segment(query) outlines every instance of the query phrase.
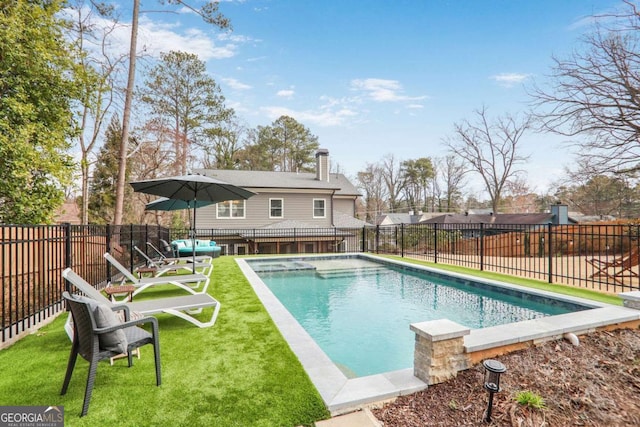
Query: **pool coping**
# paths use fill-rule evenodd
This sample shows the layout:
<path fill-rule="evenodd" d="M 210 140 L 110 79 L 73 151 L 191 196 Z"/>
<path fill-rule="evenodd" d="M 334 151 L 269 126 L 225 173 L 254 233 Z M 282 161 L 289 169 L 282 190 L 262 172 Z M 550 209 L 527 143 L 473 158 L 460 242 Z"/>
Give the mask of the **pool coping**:
<path fill-rule="evenodd" d="M 366 405 L 426 389 L 428 385 L 416 377 L 412 368 L 350 379 L 345 376 L 269 289 L 248 264 L 245 258 L 236 258 L 237 263 L 283 336 L 300 361 L 332 415 L 348 412 Z M 598 313 L 588 310 L 474 330 L 465 339 L 465 349 L 470 352 L 528 341 L 560 338 L 566 333 L 582 333 L 607 325 L 640 320 L 640 311 L 546 291 L 527 288 L 509 283 L 446 271 L 362 253 L 312 255 L 290 254 L 286 258 L 303 259 L 341 257 L 353 257 L 369 259 L 387 264 L 401 265 L 413 269 L 428 271 L 509 288 L 593 307 Z M 261 260 L 278 260 L 286 257 L 260 257 Z"/>

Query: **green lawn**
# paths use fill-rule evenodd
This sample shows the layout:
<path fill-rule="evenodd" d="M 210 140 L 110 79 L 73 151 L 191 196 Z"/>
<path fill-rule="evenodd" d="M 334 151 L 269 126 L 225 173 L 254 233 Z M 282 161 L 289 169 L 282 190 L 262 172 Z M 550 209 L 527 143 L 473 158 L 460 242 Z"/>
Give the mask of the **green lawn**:
<path fill-rule="evenodd" d="M 311 425 L 315 421 L 329 416 L 319 395 L 300 364 L 269 317 L 231 256 L 216 259 L 209 292 L 220 301 L 222 307 L 216 324 L 212 328 L 200 329 L 189 323 L 171 316 L 159 316 L 162 366 L 162 385 L 156 388 L 151 345 L 142 348 L 142 360 L 135 359 L 133 368 L 127 368 L 126 359 L 117 360 L 114 367 L 103 361 L 99 366 L 89 412 L 86 417 L 79 418 L 89 364 L 79 357 L 67 394 L 59 396 L 70 349 L 70 342 L 63 330 L 66 313 L 49 325 L 0 352 L 0 364 L 3 373 L 0 377 L 0 405 L 64 405 L 66 426 L 281 426 Z"/>

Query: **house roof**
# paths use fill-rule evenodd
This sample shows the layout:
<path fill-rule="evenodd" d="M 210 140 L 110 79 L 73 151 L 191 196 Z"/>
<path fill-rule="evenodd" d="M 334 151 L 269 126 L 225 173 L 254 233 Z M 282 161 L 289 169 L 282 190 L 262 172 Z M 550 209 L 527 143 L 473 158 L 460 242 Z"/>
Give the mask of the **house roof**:
<path fill-rule="evenodd" d="M 386 213 L 378 215 L 376 219 L 376 224 L 380 225 L 414 224 L 419 223 L 434 217 L 443 215 L 442 213 L 426 212 L 417 214 L 403 213 Z"/>
<path fill-rule="evenodd" d="M 335 227 L 340 228 L 358 228 L 366 226 L 371 226 L 372 224 L 367 223 L 367 222 L 351 216 L 341 212 L 334 212 L 334 223 Z"/>
<path fill-rule="evenodd" d="M 60 224 L 65 223 L 77 224 L 81 224 L 80 209 L 78 205 L 75 200 L 68 200 L 59 208 L 58 208 L 55 214 L 55 221 Z"/>
<path fill-rule="evenodd" d="M 277 189 L 281 188 L 294 189 L 302 189 L 335 190 L 335 195 L 350 196 L 359 196 L 360 194 L 356 187 L 342 174 L 336 173 L 331 173 L 328 182 L 316 179 L 316 173 L 277 172 L 269 171 L 228 170 L 210 169 L 204 169 L 196 172 L 201 173 L 237 186 L 256 189 L 265 188 Z"/>
<path fill-rule="evenodd" d="M 488 214 L 448 214 L 435 217 L 420 222 L 423 223 L 451 224 L 476 224 L 480 223 L 487 224 L 501 224 L 499 225 L 515 224 L 519 225 L 526 224 L 546 224 L 552 222 L 554 215 L 549 213 L 527 213 L 523 214 L 496 214 L 492 215 Z"/>

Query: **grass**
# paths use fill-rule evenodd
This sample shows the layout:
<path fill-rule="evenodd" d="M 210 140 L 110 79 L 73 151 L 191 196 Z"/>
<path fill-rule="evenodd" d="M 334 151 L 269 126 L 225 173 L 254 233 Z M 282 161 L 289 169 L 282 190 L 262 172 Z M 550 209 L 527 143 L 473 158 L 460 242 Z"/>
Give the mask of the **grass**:
<path fill-rule="evenodd" d="M 126 359 L 117 360 L 114 367 L 103 361 L 99 366 L 88 416 L 79 418 L 89 364 L 79 357 L 67 395 L 59 396 L 70 349 L 70 342 L 63 330 L 66 313 L 46 327 L 0 352 L 0 361 L 4 374 L 0 378 L 0 405 L 63 405 L 65 410 L 65 426 L 117 425 L 122 426 L 287 426 L 310 425 L 315 421 L 329 416 L 321 398 L 302 367 L 273 323 L 232 257 L 216 258 L 209 292 L 220 301 L 222 307 L 216 324 L 212 328 L 201 329 L 173 316 L 159 316 L 162 366 L 162 385 L 156 388 L 151 346 L 142 347 L 142 359 L 135 359 L 133 368 L 127 368 Z"/>
<path fill-rule="evenodd" d="M 530 408 L 539 409 L 545 409 L 546 405 L 543 397 L 536 393 L 528 390 L 524 390 L 517 393 L 514 399 L 519 404 Z"/>
<path fill-rule="evenodd" d="M 614 305 L 623 305 L 623 300 L 619 296 L 582 288 L 561 284 L 551 284 L 540 280 L 530 279 L 487 271 L 483 271 L 457 266 L 399 257 L 400 256 L 385 255 L 384 257 L 400 261 L 422 265 L 442 270 L 480 277 L 531 288 L 582 298 L 588 299 Z"/>

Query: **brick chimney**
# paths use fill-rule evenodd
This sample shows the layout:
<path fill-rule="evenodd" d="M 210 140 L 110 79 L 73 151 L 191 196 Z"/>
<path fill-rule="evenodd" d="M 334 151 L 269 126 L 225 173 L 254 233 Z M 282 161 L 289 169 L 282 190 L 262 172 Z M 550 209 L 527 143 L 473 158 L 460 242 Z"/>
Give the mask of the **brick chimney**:
<path fill-rule="evenodd" d="M 316 153 L 316 180 L 322 181 L 329 182 L 329 151 L 326 149 L 319 149 Z"/>

